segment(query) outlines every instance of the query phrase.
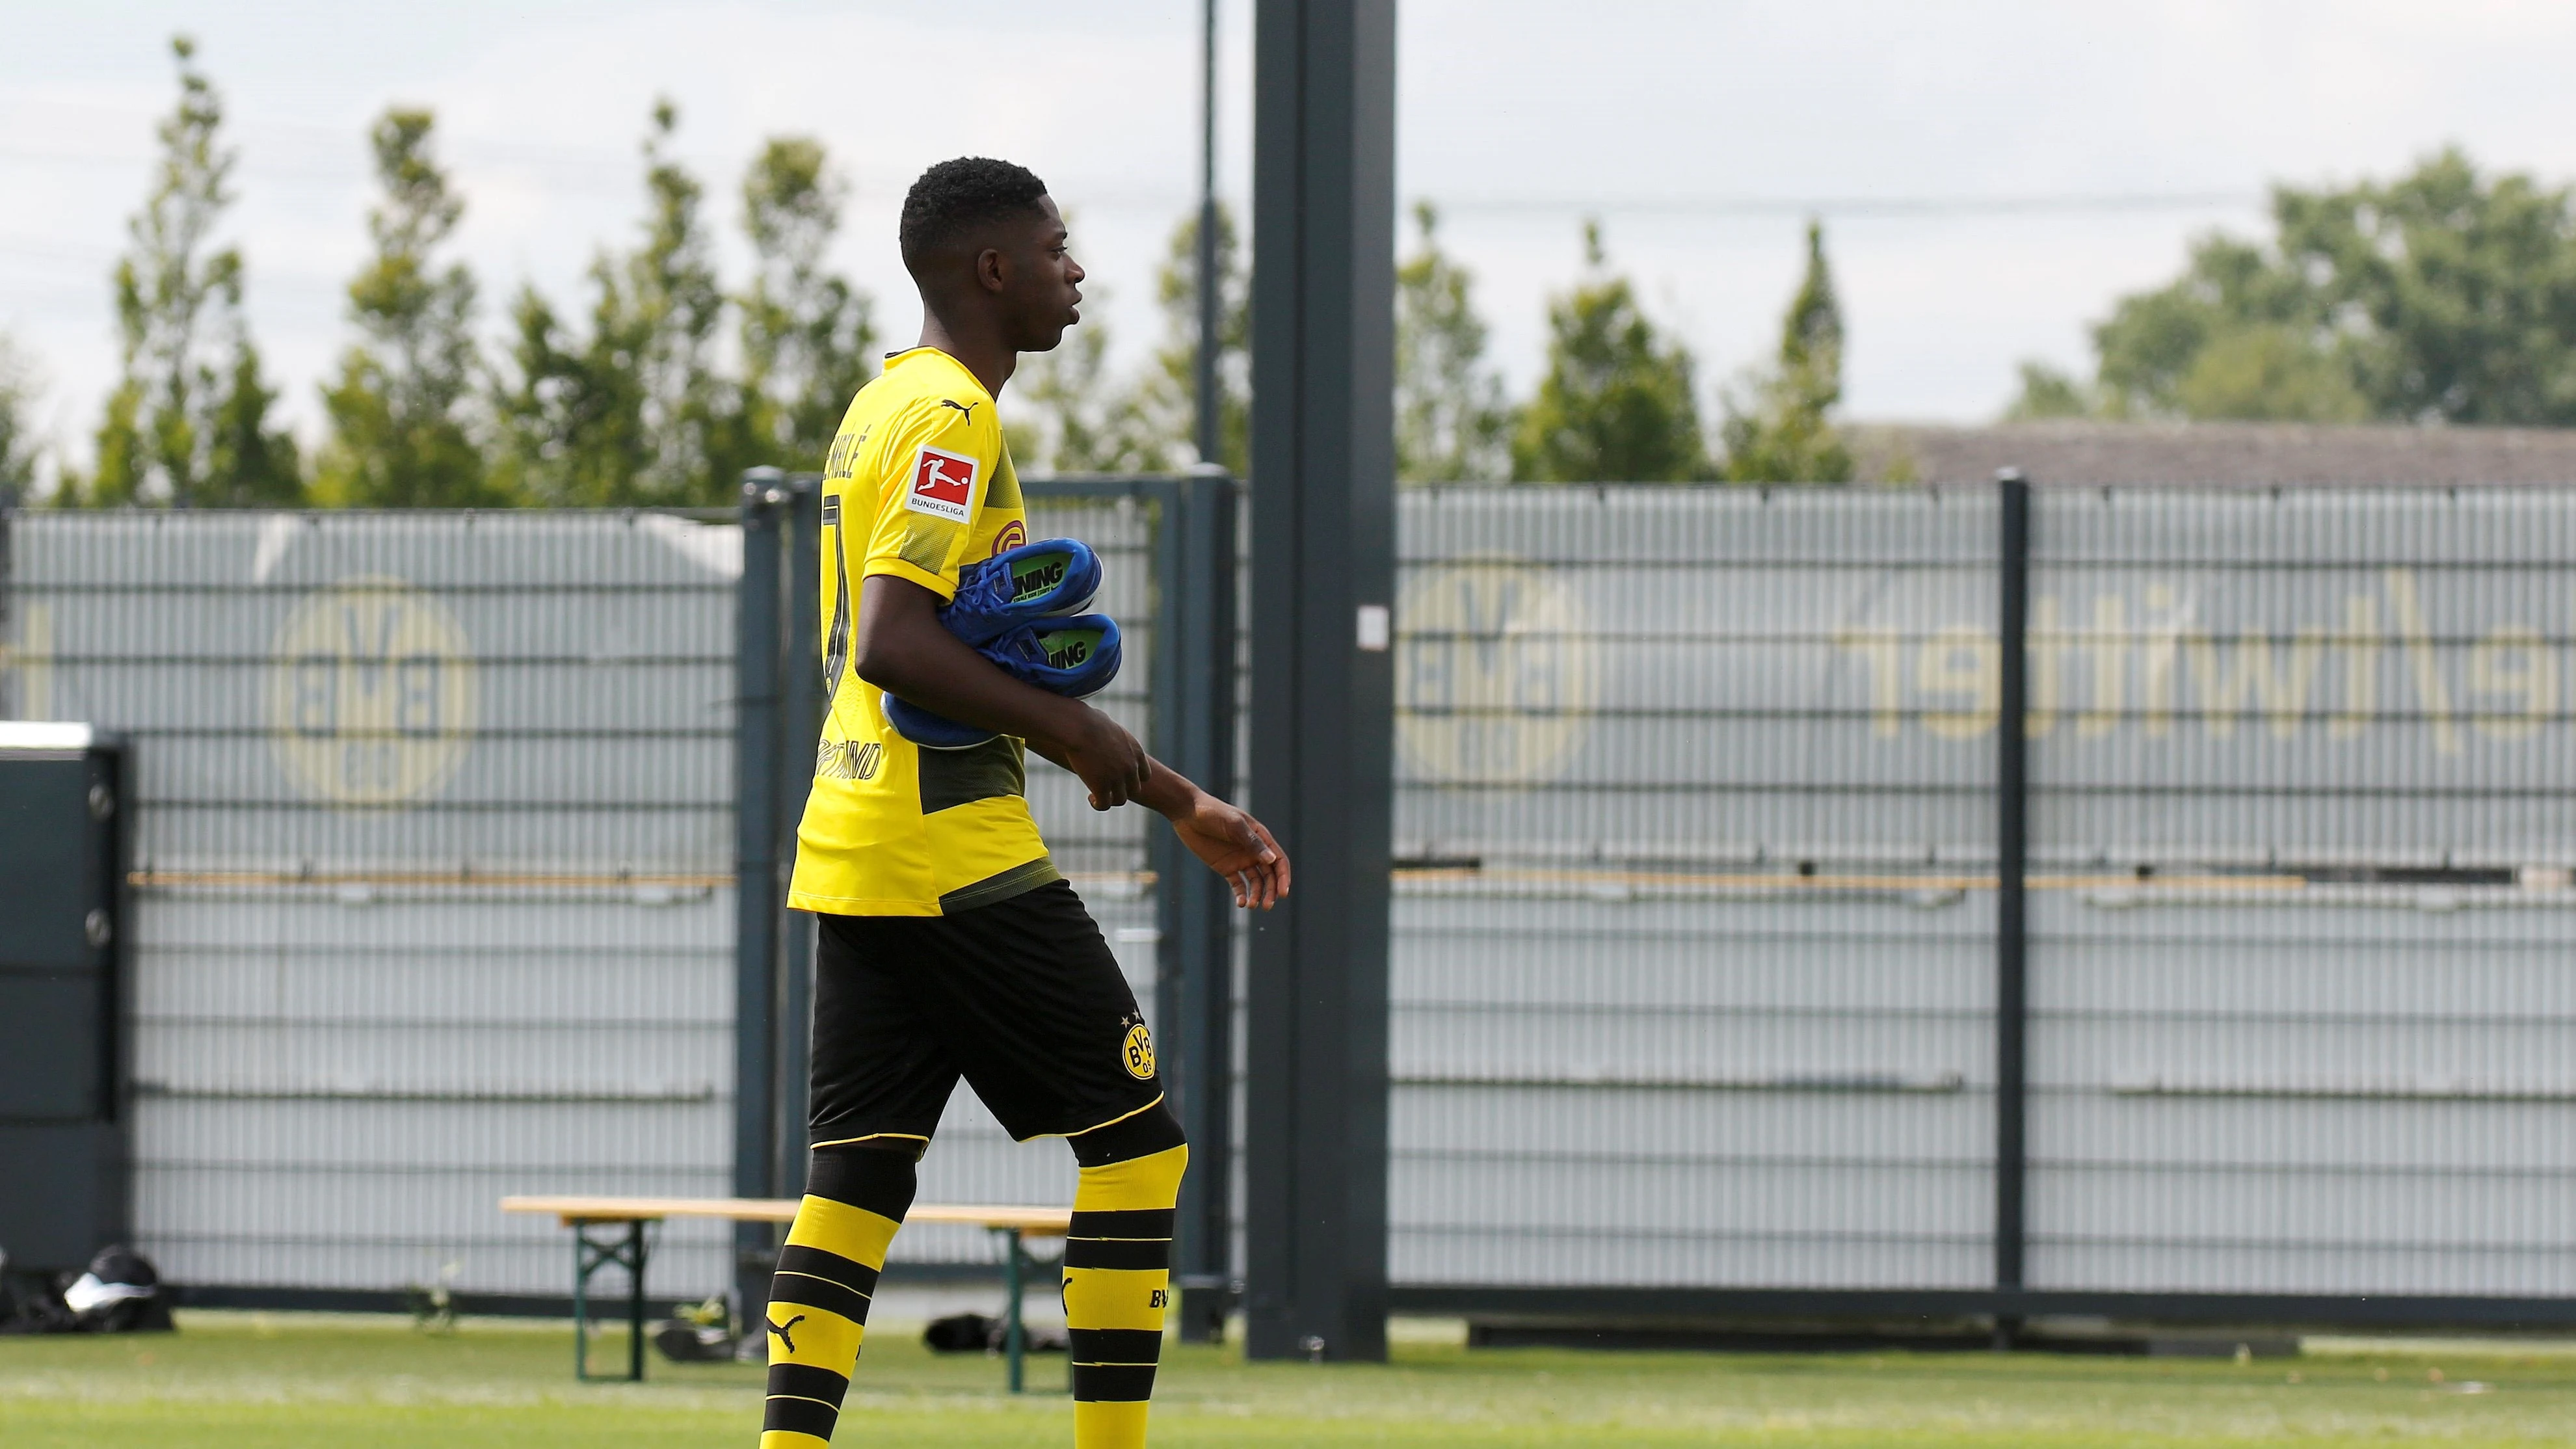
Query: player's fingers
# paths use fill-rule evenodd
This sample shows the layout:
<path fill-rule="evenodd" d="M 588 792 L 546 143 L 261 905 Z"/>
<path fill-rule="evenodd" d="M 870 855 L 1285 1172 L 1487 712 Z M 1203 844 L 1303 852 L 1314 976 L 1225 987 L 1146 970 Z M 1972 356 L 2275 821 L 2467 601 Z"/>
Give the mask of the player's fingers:
<path fill-rule="evenodd" d="M 1269 856 L 1266 863 L 1275 882 L 1275 898 L 1289 893 L 1292 877 L 1291 863 L 1286 852 L 1280 848 L 1271 833 L 1255 819 L 1252 824 Z"/>

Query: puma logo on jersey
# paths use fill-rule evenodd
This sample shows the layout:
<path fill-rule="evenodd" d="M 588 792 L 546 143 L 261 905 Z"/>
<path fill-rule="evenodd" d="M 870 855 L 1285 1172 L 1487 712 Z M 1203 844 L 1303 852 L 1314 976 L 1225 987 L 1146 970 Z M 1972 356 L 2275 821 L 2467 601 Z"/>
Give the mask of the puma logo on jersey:
<path fill-rule="evenodd" d="M 942 407 L 955 409 L 966 415 L 967 420 L 971 422 L 971 414 L 976 404 L 961 403 L 947 399 L 943 399 L 939 402 Z"/>

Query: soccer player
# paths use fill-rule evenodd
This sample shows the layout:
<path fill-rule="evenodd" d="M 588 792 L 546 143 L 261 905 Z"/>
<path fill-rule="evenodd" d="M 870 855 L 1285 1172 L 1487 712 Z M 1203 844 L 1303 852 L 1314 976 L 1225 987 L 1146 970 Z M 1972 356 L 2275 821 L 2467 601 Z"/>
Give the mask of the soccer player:
<path fill-rule="evenodd" d="M 790 906 L 817 913 L 808 1184 L 772 1281 L 764 1449 L 809 1449 L 829 1439 L 854 1368 L 874 1283 L 916 1189 L 916 1166 L 961 1075 L 1016 1139 L 1063 1135 L 1080 1166 L 1064 1280 L 1077 1449 L 1141 1447 L 1168 1299 L 1169 1243 L 1187 1146 L 1161 1091 L 1146 1023 L 1100 931 L 1051 861 L 1025 801 L 1023 744 L 1079 776 L 1098 811 L 1136 802 L 1163 814 L 1192 852 L 1231 883 L 1238 906 L 1268 908 L 1290 889 L 1290 862 L 1261 824 L 1153 760 L 1127 731 L 1090 705 L 1023 684 L 952 635 L 936 612 L 958 590 L 961 568 L 1028 541 L 1020 488 L 995 409 L 1021 352 L 1052 350 L 1077 317 L 1083 271 L 1067 252 L 1068 229 L 1040 180 L 1020 166 L 978 157 L 933 165 L 910 190 L 900 218 L 900 250 L 925 306 L 922 339 L 856 395 L 830 451 L 823 488 L 822 609 L 828 711 L 791 888 Z M 919 748 L 887 724 L 881 692 L 998 737 L 967 749 Z"/>

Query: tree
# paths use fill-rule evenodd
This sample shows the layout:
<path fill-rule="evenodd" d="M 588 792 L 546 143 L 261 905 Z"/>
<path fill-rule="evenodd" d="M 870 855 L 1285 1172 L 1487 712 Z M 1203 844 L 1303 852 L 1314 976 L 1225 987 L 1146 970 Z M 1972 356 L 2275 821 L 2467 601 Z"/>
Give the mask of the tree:
<path fill-rule="evenodd" d="M 718 453 L 735 398 L 713 370 L 713 343 L 725 303 L 714 272 L 711 243 L 699 219 L 703 188 L 666 153 L 679 116 L 667 98 L 656 103 L 644 149 L 649 210 L 641 246 L 623 257 L 600 254 L 589 272 L 596 295 L 588 337 L 575 337 L 534 288 L 523 288 L 512 309 L 512 373 L 494 401 L 505 439 L 504 485 L 541 503 L 571 506 L 719 505 L 734 500 L 735 479 L 719 476 Z"/>
<path fill-rule="evenodd" d="M 1489 331 L 1472 304 L 1473 274 L 1439 249 L 1436 237 L 1437 213 L 1429 202 L 1415 206 L 1420 250 L 1398 268 L 1396 324 L 1396 438 L 1398 479 L 1409 482 L 1494 481 L 1510 476 L 1513 415 L 1499 377 L 1482 364 Z"/>
<path fill-rule="evenodd" d="M 2098 360 L 2095 409 L 2110 416 L 2567 426 L 2576 423 L 2576 198 L 2521 174 L 2482 175 L 2464 153 L 2452 148 L 2429 158 L 2403 178 L 2333 191 L 2275 187 L 2271 203 L 2275 234 L 2267 244 L 2214 234 L 2194 242 L 2183 276 L 2162 288 L 2122 298 L 2092 335 Z M 2048 405 L 2025 387 L 2024 406 Z"/>
<path fill-rule="evenodd" d="M 232 198 L 227 182 L 238 153 L 221 144 L 222 102 L 195 59 L 195 43 L 183 34 L 170 42 L 181 84 L 178 107 L 156 128 L 162 150 L 157 181 L 142 210 L 128 221 L 132 247 L 112 274 L 121 345 L 120 373 L 96 436 L 96 470 L 81 493 L 92 504 L 292 505 L 304 495 L 300 464 L 291 434 L 268 427 L 268 410 L 276 394 L 261 381 L 260 359 L 242 314 L 243 264 L 237 249 L 209 250 L 213 231 Z"/>
<path fill-rule="evenodd" d="M 1723 475 L 1732 482 L 1850 482 L 1855 460 L 1828 419 L 1840 399 L 1844 325 L 1824 250 L 1821 223 L 1811 220 L 1807 229 L 1807 269 L 1785 317 L 1775 363 L 1769 371 L 1754 375 L 1745 398 L 1729 397 L 1721 430 L 1726 454 Z"/>
<path fill-rule="evenodd" d="M 1691 358 L 1686 349 L 1665 343 L 1638 306 L 1628 280 L 1608 274 L 1597 221 L 1585 227 L 1587 279 L 1549 304 L 1549 368 L 1513 439 L 1513 476 L 1538 481 L 1688 481 L 1712 476 L 1699 429 Z"/>
<path fill-rule="evenodd" d="M 1020 404 L 1006 415 L 1005 429 L 1014 458 L 1033 472 L 1067 473 L 1112 471 L 1138 451 L 1121 427 L 1129 400 L 1113 388 L 1105 368 L 1110 336 L 1103 315 L 1109 293 L 1096 286 L 1086 294 L 1086 319 L 1068 331 L 1054 351 L 1024 358 L 1012 385 Z"/>
<path fill-rule="evenodd" d="M 1176 226 L 1157 276 L 1157 303 L 1164 322 L 1164 341 L 1126 387 L 1112 385 L 1104 369 L 1109 337 L 1100 320 L 1107 293 L 1095 291 L 1086 302 L 1092 317 L 1070 332 L 1056 352 L 1030 359 L 1022 374 L 1023 436 L 1031 445 L 1030 456 L 1054 472 L 1176 472 L 1198 461 L 1196 438 L 1198 320 L 1197 289 L 1198 221 L 1195 213 Z M 1217 240 L 1219 303 L 1218 359 L 1220 462 L 1239 477 L 1249 468 L 1249 296 L 1230 210 L 1219 207 Z"/>
<path fill-rule="evenodd" d="M 778 137 L 769 140 L 743 181 L 744 224 L 753 248 L 755 270 L 751 288 L 739 301 L 742 366 L 733 457 L 717 470 L 727 476 L 758 462 L 799 470 L 818 470 L 853 396 L 873 373 L 872 300 L 842 277 L 824 270 L 823 259 L 848 198 L 848 183 L 828 166 L 824 146 L 809 137 Z"/>
<path fill-rule="evenodd" d="M 317 494 L 333 504 L 374 507 L 489 506 L 509 501 L 488 479 L 484 458 L 469 417 L 480 362 L 471 326 L 477 286 L 462 264 L 437 271 L 430 255 L 454 230 L 464 209 L 431 152 L 433 119 L 429 111 L 394 108 L 376 122 L 369 137 L 384 197 L 368 216 L 377 254 L 348 286 L 350 317 L 364 339 L 343 355 L 340 380 L 322 391 L 333 432 L 318 463 Z"/>
<path fill-rule="evenodd" d="M 6 335 L 0 335 L 0 509 L 12 506 L 33 497 L 38 479 L 39 449 L 35 423 L 31 415 L 39 388 L 34 366 Z"/>
<path fill-rule="evenodd" d="M 2026 360 L 2019 365 L 2021 392 L 2004 414 L 2005 422 L 2024 422 L 2084 417 L 2099 410 L 2089 386 L 2065 371 L 2039 360 Z"/>

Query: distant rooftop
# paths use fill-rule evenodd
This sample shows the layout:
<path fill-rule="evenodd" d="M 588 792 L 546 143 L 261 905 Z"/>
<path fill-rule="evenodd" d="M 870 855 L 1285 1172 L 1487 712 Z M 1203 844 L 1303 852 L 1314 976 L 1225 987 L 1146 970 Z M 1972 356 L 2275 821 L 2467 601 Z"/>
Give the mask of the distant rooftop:
<path fill-rule="evenodd" d="M 1924 483 L 1961 484 L 1989 482 L 1999 468 L 2018 467 L 2040 486 L 2093 486 L 2140 483 L 2257 487 L 2411 485 L 2576 484 L 2576 429 L 2297 425 L 2254 423 L 2129 423 L 2054 421 L 1976 427 L 1859 423 L 1844 429 L 1858 459 L 1861 479 L 1908 477 Z"/>

